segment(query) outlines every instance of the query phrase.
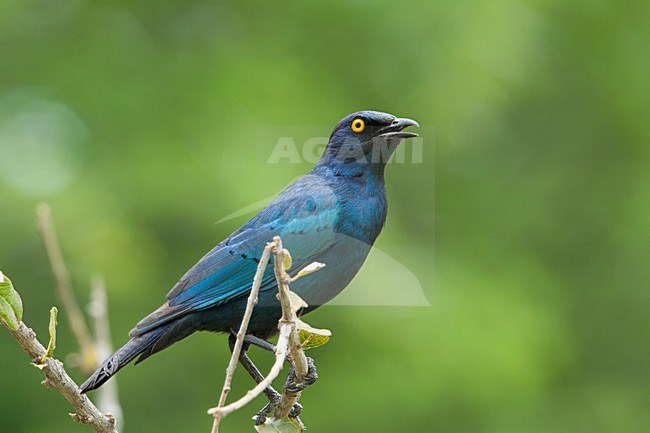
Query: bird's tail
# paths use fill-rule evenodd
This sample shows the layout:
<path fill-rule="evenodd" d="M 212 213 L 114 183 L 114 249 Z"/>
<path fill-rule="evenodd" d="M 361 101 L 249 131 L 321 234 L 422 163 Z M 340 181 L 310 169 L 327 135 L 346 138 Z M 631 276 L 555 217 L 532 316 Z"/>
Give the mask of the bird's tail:
<path fill-rule="evenodd" d="M 98 388 L 114 375 L 120 369 L 139 356 L 141 357 L 135 362 L 137 364 L 150 356 L 193 333 L 195 329 L 192 325 L 191 316 L 186 316 L 175 321 L 151 330 L 143 334 L 134 336 L 124 345 L 105 360 L 100 366 L 80 387 L 82 394 Z"/>

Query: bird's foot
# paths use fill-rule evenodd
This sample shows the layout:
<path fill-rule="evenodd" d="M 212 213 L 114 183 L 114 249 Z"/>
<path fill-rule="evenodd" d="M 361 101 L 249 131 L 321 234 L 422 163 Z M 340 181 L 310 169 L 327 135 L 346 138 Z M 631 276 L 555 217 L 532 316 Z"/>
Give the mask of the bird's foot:
<path fill-rule="evenodd" d="M 256 426 L 263 425 L 266 421 L 269 414 L 273 411 L 275 407 L 275 403 L 270 402 L 266 405 L 256 414 L 255 419 L 255 424 Z"/>
<path fill-rule="evenodd" d="M 277 395 L 269 399 L 269 403 L 265 405 L 263 409 L 258 412 L 255 417 L 255 425 L 261 425 L 265 423 L 269 415 L 273 413 L 280 398 L 279 393 Z M 296 419 L 299 424 L 303 424 L 302 423 L 299 418 L 299 416 L 303 408 L 300 404 L 296 402 L 290 412 L 288 416 L 292 418 Z"/>
<path fill-rule="evenodd" d="M 303 390 L 308 386 L 314 383 L 318 378 L 317 371 L 312 358 L 307 357 L 308 370 L 306 375 L 301 382 L 297 382 L 295 375 L 294 367 L 292 367 L 290 372 L 285 383 L 284 389 L 290 392 L 295 393 L 299 392 Z"/>

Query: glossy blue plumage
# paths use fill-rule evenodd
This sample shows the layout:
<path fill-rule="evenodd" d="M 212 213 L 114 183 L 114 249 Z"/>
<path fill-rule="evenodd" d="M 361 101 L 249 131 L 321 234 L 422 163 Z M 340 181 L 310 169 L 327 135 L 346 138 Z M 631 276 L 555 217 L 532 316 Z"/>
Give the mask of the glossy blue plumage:
<path fill-rule="evenodd" d="M 83 391 L 97 388 L 120 368 L 138 356 L 140 361 L 198 330 L 227 332 L 239 326 L 258 261 L 266 243 L 279 235 L 293 258 L 292 275 L 314 261 L 325 263 L 326 267 L 320 271 L 293 283 L 291 288 L 309 304 L 307 312 L 329 301 L 346 287 L 359 270 L 385 222 L 387 207 L 384 179 L 385 162 L 401 139 L 416 135 L 399 131 L 416 123 L 407 119 L 398 119 L 386 113 L 365 111 L 352 114 L 341 120 L 334 130 L 324 154 L 312 171 L 289 186 L 269 205 L 202 258 L 180 279 L 167 295 L 167 303 L 145 318 L 130 332 L 131 340 L 105 361 L 102 365 L 82 386 Z M 275 295 L 277 291 L 273 271 L 270 265 L 264 276 L 258 303 L 250 322 L 249 332 L 266 339 L 277 331 L 277 323 L 281 314 Z M 351 122 L 362 118 L 366 128 L 360 133 L 351 130 Z M 374 158 L 373 151 L 380 147 L 381 158 Z"/>

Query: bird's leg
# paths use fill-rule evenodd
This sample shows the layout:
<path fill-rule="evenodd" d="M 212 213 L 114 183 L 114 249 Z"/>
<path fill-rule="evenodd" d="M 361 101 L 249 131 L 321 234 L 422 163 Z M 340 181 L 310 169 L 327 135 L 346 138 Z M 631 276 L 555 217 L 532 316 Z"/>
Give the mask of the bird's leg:
<path fill-rule="evenodd" d="M 250 334 L 246 334 L 244 337 L 244 341 L 267 351 L 274 353 L 275 351 L 275 346 L 268 341 Z M 237 333 L 236 329 L 230 328 L 230 339 L 232 336 L 236 337 Z"/>
<path fill-rule="evenodd" d="M 264 379 L 263 375 L 248 356 L 246 352 L 248 348 L 246 344 L 243 348 L 239 356 L 239 361 L 240 363 L 257 384 L 261 383 Z M 264 390 L 264 394 L 266 395 L 270 402 L 277 401 L 281 395 L 271 386 L 269 386 Z M 236 338 L 235 335 L 231 334 L 228 340 L 230 351 L 233 352 Z"/>
<path fill-rule="evenodd" d="M 255 336 L 251 334 L 247 334 L 244 338 L 244 341 L 265 350 L 274 353 L 275 351 L 275 346 L 268 341 Z"/>
<path fill-rule="evenodd" d="M 284 389 L 290 392 L 295 393 L 299 392 L 303 390 L 308 386 L 314 383 L 318 378 L 317 371 L 313 359 L 309 357 L 307 357 L 308 370 L 306 375 L 301 382 L 296 382 L 295 371 L 293 365 L 285 382 Z"/>
<path fill-rule="evenodd" d="M 264 393 L 269 400 L 269 402 L 256 416 L 256 425 L 260 425 L 264 423 L 267 417 L 274 409 L 281 396 L 273 387 L 269 385 L 265 388 Z M 242 348 L 239 358 L 240 363 L 257 384 L 261 383 L 264 379 L 263 375 L 248 356 L 246 352 L 248 345 Z M 302 409 L 301 405 L 296 403 L 290 412 L 289 416 L 293 418 L 298 418 Z M 233 351 L 236 339 L 236 334 L 230 334 L 228 341 L 231 352 Z M 267 343 L 272 346 L 271 343 L 265 342 Z"/>

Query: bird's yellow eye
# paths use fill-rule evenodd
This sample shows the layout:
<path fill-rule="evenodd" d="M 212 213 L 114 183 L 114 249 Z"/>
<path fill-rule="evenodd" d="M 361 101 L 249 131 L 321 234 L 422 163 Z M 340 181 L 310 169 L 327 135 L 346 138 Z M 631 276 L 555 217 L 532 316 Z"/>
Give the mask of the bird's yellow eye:
<path fill-rule="evenodd" d="M 356 133 L 359 133 L 363 131 L 365 127 L 365 123 L 363 119 L 359 118 L 357 118 L 353 120 L 351 127 L 352 131 Z"/>

